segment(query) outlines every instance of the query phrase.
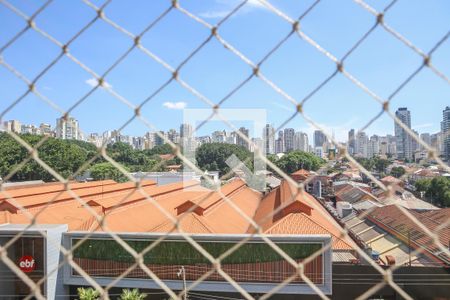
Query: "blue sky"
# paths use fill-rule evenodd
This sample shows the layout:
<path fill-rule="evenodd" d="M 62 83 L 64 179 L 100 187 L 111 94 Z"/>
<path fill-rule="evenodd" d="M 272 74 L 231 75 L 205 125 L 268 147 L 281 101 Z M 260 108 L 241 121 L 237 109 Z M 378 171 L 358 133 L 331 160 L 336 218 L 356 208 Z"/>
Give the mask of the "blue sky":
<path fill-rule="evenodd" d="M 369 37 L 345 62 L 345 69 L 379 95 L 386 98 L 422 63 L 422 58 L 379 26 Z M 349 128 L 361 128 L 380 111 L 380 105 L 339 73 L 335 78 L 305 103 L 304 109 L 306 114 L 335 134 L 338 139 L 344 140 Z M 301 100 L 336 69 L 334 63 L 295 34 L 262 65 L 261 70 L 268 78 L 297 100 Z M 340 59 L 351 47 L 375 23 L 375 17 L 351 0 L 323 0 L 302 20 L 301 27 L 304 32 Z M 213 102 L 218 102 L 251 73 L 251 68 L 213 39 L 180 70 L 180 77 Z M 291 30 L 291 25 L 255 1 L 248 2 L 235 16 L 225 22 L 218 31 L 222 37 L 256 63 Z M 450 29 L 450 1 L 399 0 L 386 15 L 384 21 L 427 53 Z M 411 110 L 413 127 L 420 132 L 438 132 L 443 108 L 450 103 L 450 85 L 425 68 L 392 100 L 391 110 L 405 105 Z M 172 66 L 176 66 L 209 36 L 210 30 L 174 9 L 143 37 L 142 44 Z M 159 64 L 136 48 L 106 78 L 112 89 L 135 104 L 139 104 L 170 78 L 171 74 Z M 100 19 L 76 39 L 70 47 L 71 54 L 98 73 L 102 73 L 132 45 L 132 40 Z M 64 57 L 37 82 L 37 89 L 63 109 L 67 109 L 91 89 L 92 76 L 68 58 Z M 97 90 L 71 113 L 79 120 L 83 132 L 101 132 L 121 127 L 133 114 L 129 108 L 104 90 Z M 64 44 L 95 16 L 95 11 L 80 0 L 55 0 L 35 19 L 36 25 Z M 31 80 L 60 53 L 60 49 L 35 31 L 29 30 L 3 52 L 3 59 Z M 205 104 L 177 83 L 173 82 L 142 108 L 142 115 L 161 130 L 177 128 L 182 121 L 183 108 L 208 108 Z M 294 106 L 259 79 L 254 78 L 223 104 L 222 108 L 243 109 L 266 109 L 269 123 L 277 127 L 292 114 Z M 171 5 L 168 0 L 136 1 L 114 0 L 105 8 L 105 15 L 136 35 Z M 4 116 L 2 120 L 17 119 L 25 123 L 54 122 L 60 114 L 31 93 Z M 212 24 L 216 23 L 237 4 L 237 0 L 192 0 L 180 2 L 181 6 Z M 26 85 L 0 65 L 0 113 L 26 91 Z M 25 21 L 0 4 L 0 48 L 25 26 Z M 273 0 L 270 2 L 292 18 L 298 18 L 313 1 Z M 432 62 L 443 73 L 450 77 L 450 38 L 433 55 Z M 393 133 L 393 121 L 384 115 L 365 131 L 380 134 Z M 29 16 L 44 2 L 27 0 L 18 0 L 10 2 Z M 125 134 L 142 135 L 150 129 L 136 119 L 123 130 Z M 287 126 L 310 133 L 313 129 L 298 115 Z M 199 130 L 200 135 L 227 125 L 215 122 Z M 367 2 L 377 10 L 382 10 L 390 1 L 375 0 Z M 98 6 L 104 1 L 93 1 Z M 243 123 L 235 122 L 237 128 Z"/>

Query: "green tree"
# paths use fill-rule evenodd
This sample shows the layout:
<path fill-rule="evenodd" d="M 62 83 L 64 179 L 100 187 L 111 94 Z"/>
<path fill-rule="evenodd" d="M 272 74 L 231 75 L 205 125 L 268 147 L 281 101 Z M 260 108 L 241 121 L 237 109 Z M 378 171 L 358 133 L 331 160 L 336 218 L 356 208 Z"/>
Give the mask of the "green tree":
<path fill-rule="evenodd" d="M 53 139 L 55 138 L 49 138 L 38 147 L 38 157 L 59 174 L 67 179 L 76 172 L 84 163 L 88 158 L 90 152 L 72 141 Z M 0 133 L 0 176 L 5 177 L 19 165 L 29 158 L 29 154 L 26 149 L 6 133 Z M 16 171 L 11 180 L 40 180 L 50 181 L 55 178 L 42 167 L 33 159 L 29 159 L 20 169 Z M 19 136 L 26 142 L 32 146 L 36 146 L 36 144 L 42 140 L 43 136 L 27 135 Z"/>
<path fill-rule="evenodd" d="M 406 170 L 402 167 L 398 166 L 400 167 L 393 167 L 391 170 L 391 175 L 397 178 L 399 178 L 405 174 L 406 172 Z"/>
<path fill-rule="evenodd" d="M 386 172 L 386 168 L 392 163 L 388 160 L 377 157 L 374 157 L 374 164 L 375 170 L 381 173 L 385 173 Z"/>
<path fill-rule="evenodd" d="M 114 180 L 118 182 L 124 182 L 128 180 L 128 178 L 109 162 L 102 162 L 104 163 L 100 163 L 93 165 L 90 169 L 91 175 L 94 180 L 101 180 L 110 179 Z"/>
<path fill-rule="evenodd" d="M 173 151 L 172 147 L 168 144 L 164 144 L 162 145 L 158 145 L 152 148 L 153 149 L 143 150 L 145 151 L 147 155 L 152 156 L 150 155 L 167 154 L 172 154 L 173 152 Z"/>
<path fill-rule="evenodd" d="M 142 293 L 140 293 L 138 289 L 128 290 L 130 289 L 123 289 L 119 299 L 122 300 L 142 300 L 146 298 L 147 296 L 146 294 Z"/>
<path fill-rule="evenodd" d="M 196 158 L 197 164 L 201 170 L 219 171 L 221 175 L 227 174 L 230 170 L 230 167 L 226 164 L 226 160 L 233 154 L 237 156 L 243 162 L 247 159 L 246 165 L 249 169 L 253 170 L 253 154 L 245 148 L 241 146 L 230 144 L 218 143 L 202 144 L 196 151 Z"/>
<path fill-rule="evenodd" d="M 282 157 L 276 161 L 276 164 L 280 169 L 289 174 L 301 169 L 311 170 L 315 170 L 319 169 L 321 165 L 326 161 L 310 153 L 301 151 L 292 151 Z"/>
<path fill-rule="evenodd" d="M 450 179 L 443 177 L 439 176 L 432 179 L 429 187 L 427 191 L 426 195 L 432 199 L 438 204 L 444 206 L 450 206 Z"/>
<path fill-rule="evenodd" d="M 83 288 L 81 287 L 76 289 L 78 294 L 79 300 L 95 300 L 99 299 L 100 294 L 99 291 L 96 290 L 92 288 Z"/>
<path fill-rule="evenodd" d="M 419 193 L 421 192 L 425 192 L 426 193 L 429 189 L 431 185 L 431 179 L 420 179 L 416 181 L 415 184 L 416 191 Z"/>

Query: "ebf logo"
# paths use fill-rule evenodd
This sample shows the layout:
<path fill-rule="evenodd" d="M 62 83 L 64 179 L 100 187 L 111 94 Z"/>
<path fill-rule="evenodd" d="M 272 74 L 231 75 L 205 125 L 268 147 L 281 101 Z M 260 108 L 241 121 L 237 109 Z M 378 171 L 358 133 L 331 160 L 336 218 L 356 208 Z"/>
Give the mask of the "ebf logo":
<path fill-rule="evenodd" d="M 19 260 L 19 266 L 20 270 L 26 273 L 32 272 L 35 268 L 35 261 L 33 257 L 28 255 L 24 255 L 26 256 L 22 256 Z"/>

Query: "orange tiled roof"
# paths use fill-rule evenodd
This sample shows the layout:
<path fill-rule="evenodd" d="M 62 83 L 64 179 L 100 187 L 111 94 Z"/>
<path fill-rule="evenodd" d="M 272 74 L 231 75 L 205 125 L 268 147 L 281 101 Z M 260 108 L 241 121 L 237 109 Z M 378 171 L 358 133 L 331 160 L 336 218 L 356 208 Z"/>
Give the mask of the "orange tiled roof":
<path fill-rule="evenodd" d="M 5 199 L 0 201 L 0 207 L 6 207 L 11 211 L 16 211 L 21 208 L 32 208 L 40 206 L 45 206 L 51 203 L 58 203 L 64 201 L 68 201 L 75 200 L 74 195 L 63 188 L 57 191 L 52 191 L 45 189 L 42 191 L 36 191 L 34 195 L 27 191 L 12 199 Z M 89 183 L 81 184 L 83 183 L 76 184 L 76 188 L 71 191 L 79 198 L 102 195 L 102 198 L 105 194 L 122 191 L 131 190 L 135 188 L 135 184 L 131 181 L 126 183 L 119 183 L 103 185 Z M 146 180 L 141 182 L 141 186 L 151 186 L 157 184 L 151 180 Z M 20 193 L 20 190 L 15 191 Z"/>
<path fill-rule="evenodd" d="M 152 181 L 144 182 L 141 189 L 152 198 L 149 199 L 134 189 L 134 183 L 112 183 L 104 184 L 100 182 L 79 184 L 74 191 L 87 207 L 67 193 L 45 187 L 41 190 L 34 188 L 16 190 L 17 200 L 25 209 L 27 213 L 12 209 L 13 205 L 4 199 L 0 204 L 0 223 L 17 223 L 26 224 L 30 222 L 28 213 L 35 217 L 38 224 L 68 224 L 70 230 L 94 230 L 98 231 L 109 230 L 117 232 L 177 232 L 172 220 L 179 220 L 179 225 L 182 231 L 192 233 L 236 234 L 250 232 L 254 232 L 253 222 L 259 224 L 264 232 L 284 234 L 332 234 L 333 249 L 352 249 L 352 243 L 339 237 L 338 226 L 316 199 L 305 192 L 297 195 L 297 189 L 285 181 L 277 188 L 265 196 L 249 187 L 240 179 L 235 179 L 222 186 L 220 191 L 213 191 L 199 186 L 197 181 L 156 186 Z M 100 226 L 94 214 L 104 217 L 104 226 Z M 49 206 L 47 202 L 56 196 L 57 200 Z"/>
<path fill-rule="evenodd" d="M 304 169 L 300 169 L 296 171 L 291 174 L 292 175 L 298 175 L 309 176 L 310 174 L 310 172 Z"/>

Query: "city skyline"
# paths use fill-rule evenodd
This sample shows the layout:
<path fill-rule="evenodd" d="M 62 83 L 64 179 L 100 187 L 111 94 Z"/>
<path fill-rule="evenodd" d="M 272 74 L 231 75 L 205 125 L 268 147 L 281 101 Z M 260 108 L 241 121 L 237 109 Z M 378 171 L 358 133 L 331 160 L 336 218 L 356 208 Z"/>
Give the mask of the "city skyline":
<path fill-rule="evenodd" d="M 195 142 L 195 147 L 204 143 L 216 142 L 240 145 L 252 151 L 256 145 L 269 154 L 283 153 L 295 150 L 299 150 L 314 153 L 318 156 L 324 156 L 333 144 L 322 131 L 316 130 L 310 138 L 306 132 L 287 127 L 277 131 L 271 124 L 266 124 L 261 135 L 251 134 L 249 129 L 243 126 L 234 131 L 222 129 L 213 131 L 205 135 L 196 135 L 195 128 L 192 124 L 182 123 L 177 129 L 173 128 L 167 131 L 159 131 L 166 138 L 172 142 L 180 144 L 191 139 Z M 42 123 L 38 126 L 27 124 L 23 124 L 18 120 L 5 121 L 2 128 L 18 133 L 41 134 L 51 135 L 63 139 L 75 139 L 87 141 L 99 146 L 107 139 L 108 143 L 123 142 L 131 145 L 136 149 L 149 149 L 166 141 L 153 131 L 149 131 L 139 136 L 126 135 L 116 130 L 105 131 L 104 133 L 85 133 L 81 131 L 78 120 L 68 116 L 68 119 L 60 118 L 56 120 L 56 125 L 53 129 L 49 123 Z M 394 133 L 377 134 L 369 135 L 362 131 L 356 132 L 353 128 L 348 131 L 347 141 L 338 141 L 346 146 L 350 154 L 368 158 L 378 155 L 390 155 L 401 159 L 414 160 L 418 155 L 421 159 L 428 157 L 424 147 L 406 133 L 398 124 L 394 122 Z M 450 107 L 446 106 L 442 113 L 441 129 L 438 133 L 420 132 L 411 127 L 412 116 L 407 107 L 399 107 L 396 112 L 397 118 L 422 139 L 426 143 L 437 149 L 439 155 L 446 157 L 450 154 L 450 139 L 447 134 L 450 127 Z M 251 139 L 254 145 L 248 143 L 239 135 L 237 131 Z"/>

